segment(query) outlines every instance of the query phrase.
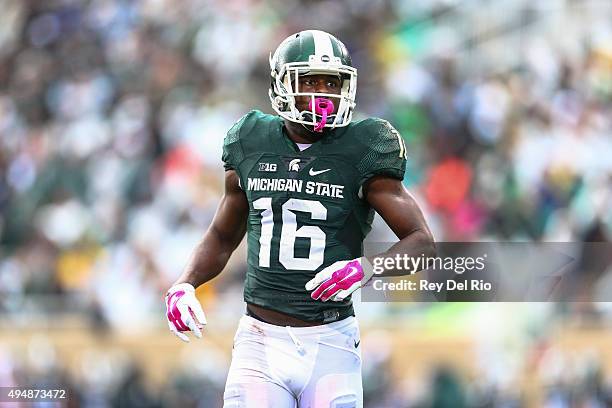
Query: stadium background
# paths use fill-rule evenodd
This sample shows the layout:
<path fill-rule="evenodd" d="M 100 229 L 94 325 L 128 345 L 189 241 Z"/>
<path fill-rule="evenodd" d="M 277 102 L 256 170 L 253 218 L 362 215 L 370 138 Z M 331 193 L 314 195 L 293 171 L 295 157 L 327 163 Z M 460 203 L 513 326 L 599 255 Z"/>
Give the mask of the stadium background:
<path fill-rule="evenodd" d="M 612 236 L 612 4 L 608 1 L 443 0 L 418 2 L 383 0 L 328 1 L 78 0 L 2 0 L 0 10 L 0 386 L 52 385 L 69 387 L 74 396 L 70 406 L 219 406 L 230 356 L 232 335 L 243 309 L 244 247 L 238 250 L 224 274 L 198 293 L 210 322 L 204 339 L 184 346 L 165 327 L 162 294 L 181 271 L 192 249 L 212 218 L 222 190 L 221 145 L 225 130 L 252 107 L 268 112 L 268 55 L 287 34 L 307 28 L 323 29 L 337 35 L 347 46 L 359 71 L 357 117 L 378 116 L 391 120 L 406 140 L 410 157 L 405 183 L 419 201 L 438 240 L 609 241 Z M 604 407 L 612 405 L 612 307 L 587 300 L 576 304 L 364 303 L 357 305 L 363 336 L 366 407 Z M 372 239 L 388 239 L 390 232 L 378 224 Z"/>

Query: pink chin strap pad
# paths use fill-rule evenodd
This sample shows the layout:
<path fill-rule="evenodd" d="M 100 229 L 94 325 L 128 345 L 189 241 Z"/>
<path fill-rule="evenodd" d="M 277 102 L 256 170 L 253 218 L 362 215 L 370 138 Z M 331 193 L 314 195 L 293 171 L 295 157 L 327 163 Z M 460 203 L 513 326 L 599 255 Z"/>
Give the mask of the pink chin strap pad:
<path fill-rule="evenodd" d="M 323 116 L 321 120 L 314 128 L 314 132 L 322 132 L 327 120 L 327 117 L 334 112 L 334 105 L 332 101 L 328 99 L 319 97 L 320 98 L 314 98 L 314 108 L 315 114 Z M 312 110 L 313 108 L 313 100 L 311 97 L 309 109 Z"/>

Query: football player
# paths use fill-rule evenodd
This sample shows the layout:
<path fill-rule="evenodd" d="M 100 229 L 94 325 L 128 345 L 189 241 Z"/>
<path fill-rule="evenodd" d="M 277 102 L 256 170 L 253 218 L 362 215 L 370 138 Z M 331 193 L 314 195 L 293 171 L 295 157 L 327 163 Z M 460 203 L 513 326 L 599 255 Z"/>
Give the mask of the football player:
<path fill-rule="evenodd" d="M 370 228 L 376 210 L 400 239 L 384 256 L 403 254 L 432 256 L 435 250 L 432 235 L 416 202 L 402 185 L 406 162 L 406 149 L 403 139 L 387 121 L 375 118 L 352 122 L 358 76 L 346 48 L 337 38 L 325 32 L 309 30 L 297 33 L 284 40 L 270 58 L 271 73 L 270 100 L 277 116 L 251 110 L 230 129 L 224 141 L 225 191 L 211 225 L 196 249 L 188 267 L 165 296 L 169 329 L 186 342 L 190 340 L 185 332 L 191 331 L 199 338 L 206 318 L 195 296 L 195 288 L 211 280 L 221 272 L 232 253 L 247 232 L 248 266 L 244 291 L 246 314 L 242 317 L 234 340 L 232 361 L 224 394 L 225 407 L 362 407 L 360 338 L 350 295 L 373 276 L 368 261 L 363 255 L 363 241 Z"/>

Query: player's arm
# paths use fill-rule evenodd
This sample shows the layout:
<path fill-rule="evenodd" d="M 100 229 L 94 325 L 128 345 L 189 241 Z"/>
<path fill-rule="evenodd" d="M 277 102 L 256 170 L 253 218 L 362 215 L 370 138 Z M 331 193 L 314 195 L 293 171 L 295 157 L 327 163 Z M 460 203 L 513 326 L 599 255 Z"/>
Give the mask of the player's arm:
<path fill-rule="evenodd" d="M 225 174 L 225 191 L 212 222 L 208 229 L 194 251 L 187 268 L 174 284 L 188 283 L 196 288 L 202 284 L 211 280 L 223 270 L 233 252 L 242 240 L 246 231 L 249 206 L 244 192 L 239 186 L 237 173 L 233 170 L 227 170 Z"/>
<path fill-rule="evenodd" d="M 364 187 L 365 198 L 368 202 L 385 221 L 399 239 L 387 252 L 367 258 L 372 263 L 375 258 L 393 258 L 397 255 L 412 257 L 433 257 L 436 253 L 434 238 L 416 201 L 403 185 L 400 180 L 384 176 L 375 176 L 368 180 Z M 386 271 L 378 276 L 393 276 L 410 274 L 416 272 L 416 270 L 403 269 L 399 271 L 395 270 Z"/>
<path fill-rule="evenodd" d="M 207 231 L 195 249 L 188 265 L 183 273 L 166 294 L 165 298 L 167 310 L 166 316 L 170 330 L 182 340 L 188 342 L 189 338 L 183 332 L 192 331 L 197 337 L 201 337 L 201 328 L 206 322 L 206 318 L 199 302 L 195 296 L 195 288 L 213 279 L 224 269 L 232 253 L 242 240 L 246 230 L 246 222 L 248 214 L 248 202 L 244 193 L 239 186 L 237 173 L 232 169 L 225 172 L 225 191 L 212 222 Z"/>
<path fill-rule="evenodd" d="M 384 257 L 393 257 L 397 254 L 410 257 L 433 257 L 436 253 L 434 240 L 421 211 L 413 197 L 407 191 L 400 180 L 383 175 L 379 175 L 369 178 L 364 185 L 364 198 L 381 216 L 400 240 L 386 252 L 366 259 L 372 264 L 375 258 Z M 312 291 L 311 295 L 312 299 L 325 301 L 329 300 L 342 301 L 371 279 L 373 275 L 373 267 L 362 264 L 366 258 L 358 258 L 347 261 L 338 261 L 320 271 L 313 279 L 306 284 L 306 289 Z M 377 276 L 395 276 L 413 273 L 417 270 L 402 269 L 385 271 Z"/>

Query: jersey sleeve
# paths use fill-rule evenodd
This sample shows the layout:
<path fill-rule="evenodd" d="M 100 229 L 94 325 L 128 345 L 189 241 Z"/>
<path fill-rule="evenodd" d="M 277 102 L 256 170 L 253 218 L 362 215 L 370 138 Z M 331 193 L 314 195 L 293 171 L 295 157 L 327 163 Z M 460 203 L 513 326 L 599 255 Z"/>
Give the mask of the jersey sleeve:
<path fill-rule="evenodd" d="M 253 112 L 249 112 L 234 124 L 227 133 L 224 139 L 223 146 L 222 160 L 226 171 L 231 169 L 237 171 L 240 164 L 244 158 L 244 151 L 243 151 L 240 139 L 241 133 L 244 133 L 245 124 L 249 122 L 253 115 Z"/>
<path fill-rule="evenodd" d="M 403 139 L 397 130 L 387 121 L 379 119 L 372 119 L 364 128 L 362 134 L 362 140 L 365 144 L 365 151 L 357 166 L 361 176 L 361 185 L 370 178 L 376 175 L 383 175 L 398 179 L 403 180 L 406 167 L 406 147 Z"/>

